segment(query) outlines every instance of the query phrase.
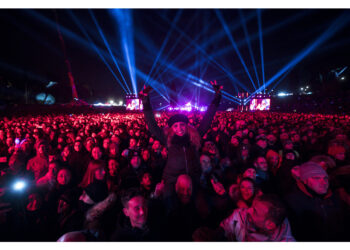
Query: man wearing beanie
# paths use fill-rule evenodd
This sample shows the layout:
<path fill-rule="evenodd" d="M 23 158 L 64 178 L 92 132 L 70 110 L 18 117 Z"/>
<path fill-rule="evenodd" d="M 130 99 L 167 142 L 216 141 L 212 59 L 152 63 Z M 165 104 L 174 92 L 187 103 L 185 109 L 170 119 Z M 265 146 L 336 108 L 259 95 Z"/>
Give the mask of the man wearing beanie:
<path fill-rule="evenodd" d="M 348 233 L 346 233 L 344 217 L 344 207 L 339 198 L 329 187 L 328 176 L 327 172 L 317 163 L 309 161 L 292 169 L 296 179 L 296 184 L 290 193 L 285 196 L 285 200 L 288 206 L 290 213 L 288 217 L 290 220 L 293 234 L 297 241 L 341 241 L 348 240 Z"/>
<path fill-rule="evenodd" d="M 198 129 L 198 130 L 192 126 L 188 125 L 189 119 L 184 114 L 177 114 L 171 117 L 168 121 L 168 127 L 163 130 L 158 126 L 153 113 L 148 93 L 152 90 L 151 86 L 146 88 L 140 92 L 144 107 L 143 111 L 145 116 L 146 123 L 151 133 L 164 145 L 168 147 L 168 157 L 166 165 L 163 172 L 164 190 L 164 198 L 170 197 L 174 193 L 176 180 L 179 175 L 186 174 L 191 177 L 195 188 L 199 182 L 199 179 L 201 171 L 199 163 L 199 149 L 201 146 L 201 139 L 210 127 L 212 121 L 220 102 L 222 86 L 217 85 L 216 81 L 211 83 L 215 91 L 215 97 L 204 116 Z"/>

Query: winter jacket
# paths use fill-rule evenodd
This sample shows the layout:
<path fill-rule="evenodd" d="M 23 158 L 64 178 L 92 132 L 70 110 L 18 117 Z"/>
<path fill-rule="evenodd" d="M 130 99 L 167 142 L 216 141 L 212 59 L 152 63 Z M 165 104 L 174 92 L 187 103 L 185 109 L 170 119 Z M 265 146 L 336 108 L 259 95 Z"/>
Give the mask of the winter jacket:
<path fill-rule="evenodd" d="M 220 227 L 224 229 L 226 238 L 231 241 L 237 241 L 241 242 L 248 241 L 255 241 L 259 242 L 264 241 L 285 242 L 296 241 L 292 235 L 291 230 L 288 219 L 286 218 L 281 225 L 274 230 L 270 235 L 266 235 L 255 232 L 254 228 L 248 220 L 247 217 L 247 209 L 243 208 L 235 210 L 229 217 L 225 219 L 221 222 Z"/>
<path fill-rule="evenodd" d="M 147 125 L 151 133 L 164 145 L 168 146 L 168 159 L 165 167 L 163 173 L 163 178 L 166 186 L 165 189 L 175 184 L 178 176 L 182 174 L 188 174 L 194 179 L 199 181 L 199 177 L 201 171 L 199 163 L 199 154 L 198 150 L 194 145 L 190 143 L 182 145 L 176 144 L 172 145 L 167 145 L 167 137 L 162 129 L 158 126 L 153 114 L 152 107 L 151 107 L 149 98 L 148 96 L 143 99 L 144 109 L 144 113 Z M 220 102 L 221 94 L 217 94 L 212 102 L 202 120 L 198 130 L 201 139 L 210 127 L 212 121 Z"/>
<path fill-rule="evenodd" d="M 330 189 L 326 195 L 322 196 L 318 195 L 310 190 L 302 183 L 299 180 L 293 191 L 284 197 L 290 211 L 289 217 L 291 224 L 293 234 L 297 241 L 336 241 L 349 240 L 345 238 L 345 229 L 344 212 L 342 204 L 337 195 L 332 193 Z"/>

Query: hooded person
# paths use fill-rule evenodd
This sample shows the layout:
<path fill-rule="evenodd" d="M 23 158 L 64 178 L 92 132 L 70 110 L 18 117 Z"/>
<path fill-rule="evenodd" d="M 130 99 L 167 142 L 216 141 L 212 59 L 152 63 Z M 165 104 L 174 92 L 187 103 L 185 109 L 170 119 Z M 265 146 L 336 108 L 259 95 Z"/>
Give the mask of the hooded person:
<path fill-rule="evenodd" d="M 222 86 L 217 85 L 215 80 L 214 82 L 210 82 L 215 90 L 215 97 L 204 116 L 201 123 L 197 129 L 189 124 L 189 120 L 184 114 L 177 114 L 171 117 L 168 121 L 168 126 L 164 131 L 159 127 L 154 117 L 148 94 L 152 88 L 148 87 L 140 92 L 144 107 L 143 111 L 145 116 L 146 123 L 150 131 L 162 144 L 167 146 L 168 150 L 168 157 L 166 165 L 163 172 L 164 188 L 164 197 L 168 197 L 174 194 L 177 177 L 183 174 L 189 174 L 197 187 L 201 171 L 199 163 L 199 150 L 201 146 L 201 139 L 208 130 L 221 100 L 221 92 Z"/>
<path fill-rule="evenodd" d="M 309 161 L 293 168 L 292 172 L 296 179 L 296 184 L 291 192 L 284 197 L 289 209 L 290 221 L 296 241 L 342 241 L 347 240 L 348 232 L 346 232 L 345 210 L 339 196 L 329 188 L 328 174 L 319 164 Z"/>

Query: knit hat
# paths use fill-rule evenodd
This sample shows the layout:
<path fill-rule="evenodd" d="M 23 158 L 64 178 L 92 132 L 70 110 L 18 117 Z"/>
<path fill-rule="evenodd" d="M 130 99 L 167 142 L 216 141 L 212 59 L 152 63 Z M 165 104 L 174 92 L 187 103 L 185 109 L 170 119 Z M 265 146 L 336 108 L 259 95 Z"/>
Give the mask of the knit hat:
<path fill-rule="evenodd" d="M 187 117 L 188 116 L 186 116 L 182 114 L 177 114 L 173 116 L 168 120 L 168 126 L 171 127 L 174 123 L 179 122 L 183 122 L 187 124 L 189 123 L 189 121 Z"/>
<path fill-rule="evenodd" d="M 314 162 L 309 161 L 301 165 L 300 166 L 300 177 L 301 181 L 306 181 L 308 178 L 313 177 L 319 175 L 326 175 L 328 176 L 327 172 L 322 168 L 322 166 Z"/>

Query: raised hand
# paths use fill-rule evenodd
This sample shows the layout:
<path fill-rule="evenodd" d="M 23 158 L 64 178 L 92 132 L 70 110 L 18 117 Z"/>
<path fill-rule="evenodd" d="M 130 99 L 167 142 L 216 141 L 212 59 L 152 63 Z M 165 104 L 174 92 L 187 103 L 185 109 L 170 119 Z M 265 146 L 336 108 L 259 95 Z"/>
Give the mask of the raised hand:
<path fill-rule="evenodd" d="M 150 86 L 145 87 L 147 86 L 145 84 L 144 87 L 139 93 L 140 98 L 141 97 L 145 96 L 149 96 L 147 95 L 154 89 Z"/>
<path fill-rule="evenodd" d="M 214 89 L 215 91 L 215 93 L 219 93 L 223 88 L 223 86 L 222 85 L 218 85 L 216 80 L 212 81 L 210 81 L 210 83 Z"/>

